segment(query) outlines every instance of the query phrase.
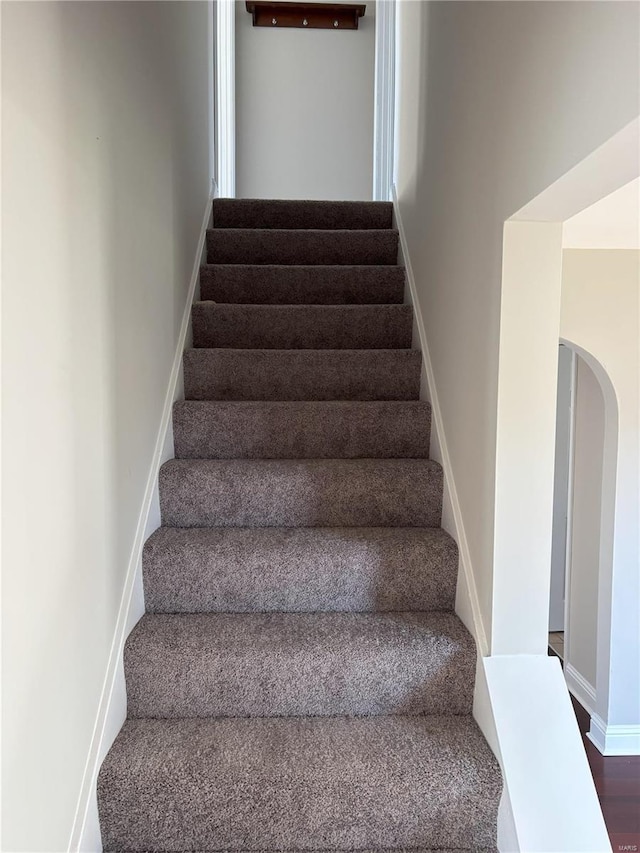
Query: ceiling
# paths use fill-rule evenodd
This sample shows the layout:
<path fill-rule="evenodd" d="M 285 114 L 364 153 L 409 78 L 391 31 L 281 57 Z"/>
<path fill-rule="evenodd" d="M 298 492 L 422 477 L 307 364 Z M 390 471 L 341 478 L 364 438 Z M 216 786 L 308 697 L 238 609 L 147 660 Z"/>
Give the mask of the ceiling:
<path fill-rule="evenodd" d="M 564 222 L 563 235 L 563 248 L 572 248 L 640 249 L 640 176 Z"/>

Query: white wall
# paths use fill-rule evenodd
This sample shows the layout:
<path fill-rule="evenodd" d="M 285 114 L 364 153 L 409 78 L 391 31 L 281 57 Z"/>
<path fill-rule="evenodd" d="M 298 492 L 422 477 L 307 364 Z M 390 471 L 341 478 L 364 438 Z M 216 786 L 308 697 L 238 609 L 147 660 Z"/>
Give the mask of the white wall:
<path fill-rule="evenodd" d="M 638 70 L 640 9 L 635 3 L 511 3 L 495 2 L 417 3 L 401 0 L 399 28 L 400 62 L 397 188 L 430 349 L 437 391 L 485 627 L 494 647 L 493 523 L 496 451 L 497 391 L 503 224 L 510 216 L 637 115 L 640 92 Z M 537 434 L 526 434 L 526 408 L 522 411 L 525 425 L 502 437 L 516 453 L 519 447 L 535 456 Z M 543 648 L 544 631 L 520 648 L 514 648 L 506 626 L 502 626 L 499 650 L 536 653 Z M 525 636 L 526 594 L 522 611 L 509 610 L 515 634 Z M 511 574 L 513 582 L 526 587 L 527 578 L 518 574 L 518 550 Z M 547 477 L 533 465 L 530 475 Z"/>
<path fill-rule="evenodd" d="M 632 250 L 594 250 L 564 250 L 562 286 L 561 336 L 585 357 L 598 378 L 605 400 L 604 448 L 598 601 L 596 705 L 596 719 L 592 718 L 592 728 L 600 731 L 599 747 L 608 751 L 640 751 L 640 578 L 637 571 L 640 560 L 638 526 L 640 515 L 640 355 L 638 348 L 640 337 L 640 252 Z"/>
<path fill-rule="evenodd" d="M 209 194 L 207 3 L 170 2 L 2 3 L 3 477 L 3 851 L 59 851 L 67 849 L 139 517 L 175 353 L 200 229 Z"/>
<path fill-rule="evenodd" d="M 600 539 L 605 420 L 604 397 L 596 376 L 583 359 L 578 356 L 575 383 L 575 399 L 574 456 L 571 522 L 570 596 L 568 614 L 568 630 L 565 662 L 571 665 L 595 690 L 597 663 L 598 586 L 600 556 Z"/>
<path fill-rule="evenodd" d="M 244 0 L 236 0 L 236 72 L 237 196 L 270 198 L 367 199 L 372 197 L 373 149 L 375 2 L 368 0 L 365 13 L 356 31 L 308 30 L 253 27 L 251 15 L 247 13 Z"/>

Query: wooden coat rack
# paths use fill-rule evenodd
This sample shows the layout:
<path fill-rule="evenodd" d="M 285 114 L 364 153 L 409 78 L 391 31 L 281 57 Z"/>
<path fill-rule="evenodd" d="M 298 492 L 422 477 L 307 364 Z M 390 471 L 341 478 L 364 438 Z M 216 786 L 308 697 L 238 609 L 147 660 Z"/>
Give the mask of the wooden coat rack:
<path fill-rule="evenodd" d="M 247 11 L 252 14 L 253 26 L 276 28 L 324 29 L 345 30 L 351 30 L 358 29 L 359 18 L 365 15 L 366 5 L 362 4 L 313 3 L 295 2 L 268 2 L 268 0 L 247 0 L 246 5 Z"/>

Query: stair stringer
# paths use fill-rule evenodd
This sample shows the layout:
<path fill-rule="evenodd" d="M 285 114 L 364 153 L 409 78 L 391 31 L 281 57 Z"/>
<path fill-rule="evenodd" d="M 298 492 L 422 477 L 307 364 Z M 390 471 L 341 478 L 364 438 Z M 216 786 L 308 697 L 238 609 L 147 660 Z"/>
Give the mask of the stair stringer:
<path fill-rule="evenodd" d="M 174 402 L 184 399 L 183 354 L 192 343 L 192 306 L 198 295 L 200 266 L 206 261 L 206 234 L 212 219 L 212 201 L 218 191 L 214 185 L 206 202 L 184 309 L 154 449 L 127 570 L 106 670 L 68 846 L 69 852 L 82 851 L 93 853 L 103 850 L 97 804 L 97 779 L 100 766 L 126 719 L 127 709 L 123 651 L 126 638 L 145 612 L 142 573 L 142 548 L 149 536 L 160 526 L 159 471 L 164 462 L 174 457 L 172 414 Z"/>

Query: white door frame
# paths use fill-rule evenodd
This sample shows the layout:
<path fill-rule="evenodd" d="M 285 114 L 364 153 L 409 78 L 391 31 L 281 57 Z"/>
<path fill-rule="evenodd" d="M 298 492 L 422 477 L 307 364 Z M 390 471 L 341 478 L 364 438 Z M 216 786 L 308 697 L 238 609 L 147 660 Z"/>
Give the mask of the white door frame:
<path fill-rule="evenodd" d="M 235 93 L 235 0 L 215 0 L 215 125 L 214 138 L 211 143 L 215 151 L 215 178 L 218 194 L 223 197 L 235 198 L 236 186 Z"/>
<path fill-rule="evenodd" d="M 387 201 L 391 199 L 391 191 L 394 178 L 395 125 L 396 47 L 396 0 L 377 0 L 375 20 L 374 122 L 373 169 L 373 201 Z"/>
<path fill-rule="evenodd" d="M 567 577 L 569 562 L 571 515 L 571 499 L 573 480 L 573 451 L 575 379 L 575 354 L 572 349 L 560 343 L 558 366 L 558 404 L 556 420 L 556 449 L 554 483 L 551 570 L 551 588 L 549 618 L 549 632 L 565 631 L 565 644 L 567 639 L 567 604 L 568 600 Z"/>
<path fill-rule="evenodd" d="M 373 200 L 390 201 L 395 167 L 396 36 L 397 0 L 377 0 L 375 26 L 374 114 L 373 175 Z M 217 187 L 217 193 L 222 197 L 236 197 L 236 172 L 235 33 L 235 0 L 215 0 L 215 70 L 213 84 L 215 88 L 213 138 L 211 143 L 215 154 L 215 173 L 212 177 Z"/>

